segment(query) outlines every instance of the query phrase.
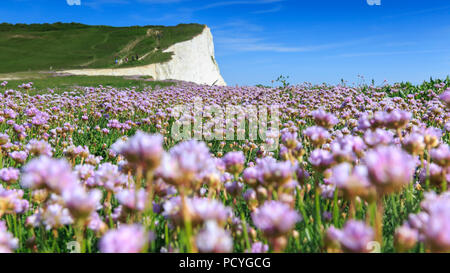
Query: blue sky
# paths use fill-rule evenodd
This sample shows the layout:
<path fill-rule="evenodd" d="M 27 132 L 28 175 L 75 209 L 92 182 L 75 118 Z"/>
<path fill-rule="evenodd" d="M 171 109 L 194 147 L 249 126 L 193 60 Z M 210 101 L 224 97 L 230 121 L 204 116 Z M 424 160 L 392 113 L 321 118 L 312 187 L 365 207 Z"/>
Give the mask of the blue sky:
<path fill-rule="evenodd" d="M 445 77 L 450 74 L 450 2 L 445 0 L 381 0 L 381 5 L 369 5 L 366 0 L 184 0 L 81 0 L 81 5 L 68 5 L 67 0 L 3 0 L 0 9 L 0 22 L 16 23 L 73 22 L 118 26 L 141 25 L 173 25 L 192 22 L 206 24 L 211 27 L 214 36 L 216 55 L 222 74 L 229 85 L 269 84 L 280 75 L 290 76 L 289 82 L 338 83 L 342 78 L 351 83 L 359 83 L 358 75 L 363 75 L 368 82 L 375 78 L 376 83 L 406 81 L 418 83 L 430 77 Z"/>

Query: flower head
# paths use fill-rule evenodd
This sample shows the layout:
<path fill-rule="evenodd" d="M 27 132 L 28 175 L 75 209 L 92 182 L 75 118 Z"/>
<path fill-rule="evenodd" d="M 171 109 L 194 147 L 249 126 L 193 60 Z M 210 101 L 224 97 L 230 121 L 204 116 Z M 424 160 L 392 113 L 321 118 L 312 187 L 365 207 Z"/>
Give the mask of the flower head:
<path fill-rule="evenodd" d="M 116 192 L 127 184 L 128 180 L 127 176 L 120 172 L 118 166 L 108 162 L 100 165 L 98 169 L 94 175 L 95 184 L 103 187 L 107 190 L 112 192 Z"/>
<path fill-rule="evenodd" d="M 450 148 L 448 144 L 441 144 L 438 148 L 431 150 L 430 154 L 432 159 L 434 162 L 442 167 L 450 167 Z"/>
<path fill-rule="evenodd" d="M 335 230 L 334 234 L 337 240 L 340 244 L 344 252 L 360 253 L 364 253 L 370 251 L 370 244 L 368 244 L 374 240 L 374 233 L 371 227 L 367 226 L 364 222 L 352 220 L 348 220 L 342 230 Z"/>
<path fill-rule="evenodd" d="M 191 185 L 191 183 L 198 182 L 202 180 L 205 174 L 209 173 L 211 169 L 215 169 L 215 162 L 211 156 L 208 148 L 204 142 L 199 142 L 195 140 L 192 140 L 180 143 L 173 147 L 163 158 L 161 166 L 157 169 L 157 175 L 164 179 L 166 183 L 177 185 Z"/>
<path fill-rule="evenodd" d="M 416 168 L 416 159 L 399 148 L 392 146 L 383 146 L 367 152 L 364 161 L 367 167 L 371 183 L 376 186 L 380 193 L 385 194 L 400 190 L 401 188 L 411 182 Z"/>
<path fill-rule="evenodd" d="M 8 168 L 6 168 L 0 169 L 0 180 L 1 180 L 8 184 L 12 184 L 18 181 L 20 173 L 21 172 L 17 169 L 10 167 Z"/>
<path fill-rule="evenodd" d="M 50 157 L 52 156 L 52 148 L 49 143 L 45 142 L 47 141 L 39 140 L 41 141 L 33 139 L 29 141 L 29 142 L 26 146 L 26 150 L 32 155 L 38 156 L 43 155 Z"/>
<path fill-rule="evenodd" d="M 328 168 L 332 166 L 334 164 L 334 160 L 333 156 L 329 151 L 321 149 L 316 149 L 310 153 L 309 161 L 313 167 L 321 171 L 323 171 Z"/>
<path fill-rule="evenodd" d="M 305 134 L 314 146 L 319 147 L 327 142 L 328 140 L 331 136 L 329 132 L 325 129 L 321 127 L 315 126 L 314 126 L 306 128 L 303 133 Z"/>
<path fill-rule="evenodd" d="M 152 170 L 158 167 L 161 161 L 164 152 L 163 145 L 163 137 L 160 135 L 150 135 L 145 133 L 139 130 L 136 134 L 125 142 L 120 142 L 122 143 L 118 149 L 118 152 L 124 156 L 130 164 L 132 164 L 136 168 L 140 167 L 144 170 Z"/>
<path fill-rule="evenodd" d="M 337 186 L 338 188 L 343 190 L 347 197 L 352 198 L 358 196 L 365 197 L 369 193 L 369 189 L 371 185 L 368 178 L 368 170 L 366 166 L 360 165 L 353 168 L 349 163 L 343 163 L 332 168 L 332 175 L 329 182 Z"/>
<path fill-rule="evenodd" d="M 12 253 L 17 247 L 18 249 L 19 242 L 17 238 L 14 238 L 13 234 L 8 231 L 6 225 L 4 221 L 0 221 L 0 253 Z"/>
<path fill-rule="evenodd" d="M 323 109 L 312 111 L 311 114 L 314 119 L 316 124 L 319 126 L 327 128 L 331 128 L 338 123 L 338 120 L 333 114 L 325 112 Z"/>
<path fill-rule="evenodd" d="M 150 241 L 152 236 L 145 229 L 145 228 L 139 225 L 124 225 L 115 230 L 111 230 L 106 233 L 101 239 L 99 245 L 100 251 L 104 253 L 137 253 L 142 252 Z"/>
<path fill-rule="evenodd" d="M 233 243 L 230 232 L 227 231 L 222 228 L 214 221 L 209 221 L 205 223 L 205 227 L 199 233 L 196 237 L 196 244 L 199 251 L 203 253 L 228 253 L 232 252 L 233 248 Z"/>
<path fill-rule="evenodd" d="M 92 190 L 88 192 L 84 190 L 81 186 L 78 186 L 68 191 L 63 192 L 63 199 L 67 208 L 68 208 L 72 216 L 77 219 L 83 219 L 87 218 L 95 211 L 100 207 L 100 201 L 102 197 L 101 191 L 97 189 Z"/>
<path fill-rule="evenodd" d="M 230 152 L 225 155 L 222 160 L 225 166 L 227 172 L 234 174 L 238 174 L 241 173 L 244 167 L 245 161 L 245 157 L 243 152 L 241 151 L 237 151 L 239 152 Z"/>
<path fill-rule="evenodd" d="M 46 188 L 57 193 L 60 193 L 73 187 L 78 183 L 76 176 L 72 172 L 70 164 L 66 161 L 61 159 L 54 159 L 44 156 L 31 160 L 23 169 L 23 174 L 21 182 L 22 187 L 35 189 Z"/>
<path fill-rule="evenodd" d="M 450 90 L 447 90 L 441 94 L 439 98 L 444 102 L 448 109 L 449 107 L 450 109 Z"/>
<path fill-rule="evenodd" d="M 413 115 L 409 112 L 401 110 L 395 109 L 386 116 L 386 118 L 385 123 L 388 128 L 395 129 L 400 129 L 406 127 L 406 126 L 411 119 Z"/>
<path fill-rule="evenodd" d="M 287 204 L 276 201 L 266 201 L 261 207 L 256 209 L 252 214 L 252 219 L 256 227 L 260 229 L 266 237 L 273 238 L 281 236 L 286 234 L 291 231 L 294 227 L 294 225 L 302 219 L 300 215 L 295 211 L 290 208 Z"/>

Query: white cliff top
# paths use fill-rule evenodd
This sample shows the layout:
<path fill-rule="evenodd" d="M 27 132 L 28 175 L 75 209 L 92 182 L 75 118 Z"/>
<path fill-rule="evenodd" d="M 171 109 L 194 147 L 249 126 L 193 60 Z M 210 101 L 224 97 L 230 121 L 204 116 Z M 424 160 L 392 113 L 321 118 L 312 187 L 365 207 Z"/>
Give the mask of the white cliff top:
<path fill-rule="evenodd" d="M 59 72 L 76 75 L 105 76 L 150 76 L 157 80 L 177 80 L 193 82 L 199 84 L 227 86 L 221 74 L 217 63 L 215 59 L 213 38 L 209 27 L 205 27 L 202 33 L 187 41 L 176 43 L 168 48 L 163 52 L 173 52 L 171 60 L 167 62 L 127 68 L 88 69 L 68 70 Z"/>

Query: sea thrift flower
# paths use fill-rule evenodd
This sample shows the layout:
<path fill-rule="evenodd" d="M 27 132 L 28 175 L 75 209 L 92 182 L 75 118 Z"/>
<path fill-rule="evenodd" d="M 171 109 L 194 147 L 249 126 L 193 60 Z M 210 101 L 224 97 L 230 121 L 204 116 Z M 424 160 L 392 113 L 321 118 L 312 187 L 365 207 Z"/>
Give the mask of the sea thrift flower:
<path fill-rule="evenodd" d="M 274 159 L 270 157 L 266 157 L 262 159 L 257 159 L 256 169 L 258 169 L 259 177 L 259 181 L 261 184 L 273 186 L 271 185 L 280 186 L 285 184 L 291 180 L 295 171 L 295 167 L 293 166 L 291 162 L 287 161 L 282 162 L 278 162 Z"/>
<path fill-rule="evenodd" d="M 199 251 L 203 253 L 228 253 L 232 252 L 233 248 L 233 242 L 230 233 L 219 226 L 216 222 L 212 221 L 205 222 L 205 228 L 200 231 L 196 238 L 196 244 Z"/>
<path fill-rule="evenodd" d="M 357 123 L 357 129 L 363 132 L 370 128 L 371 128 L 372 125 L 369 118 L 366 114 L 364 114 L 360 116 Z"/>
<path fill-rule="evenodd" d="M 366 144 L 370 147 L 375 147 L 379 145 L 388 145 L 392 143 L 394 135 L 391 132 L 381 129 L 378 128 L 374 131 L 369 130 L 365 132 L 364 136 L 364 140 Z"/>
<path fill-rule="evenodd" d="M 332 184 L 321 184 L 319 185 L 320 189 L 320 193 L 322 197 L 322 198 L 327 199 L 333 199 L 334 194 L 336 189 L 336 186 Z"/>
<path fill-rule="evenodd" d="M 9 142 L 9 135 L 2 133 L 0 133 L 0 145 L 3 145 Z"/>
<path fill-rule="evenodd" d="M 441 186 L 443 180 L 450 181 L 450 170 L 445 174 L 445 178 L 444 175 L 443 168 L 438 165 L 434 163 L 431 163 L 428 169 L 427 167 L 426 167 L 422 169 L 421 170 L 419 174 L 419 180 L 421 183 L 425 183 L 427 178 L 427 168 L 429 171 L 429 182 L 434 185 L 439 186 Z"/>
<path fill-rule="evenodd" d="M 74 174 L 78 177 L 80 181 L 84 182 L 86 185 L 90 187 L 95 186 L 95 182 L 94 178 L 95 172 L 95 167 L 91 165 L 84 164 L 82 165 L 76 165 L 74 168 Z"/>
<path fill-rule="evenodd" d="M 128 177 L 120 172 L 117 165 L 114 165 L 108 162 L 100 165 L 94 175 L 95 184 L 103 187 L 107 190 L 113 192 L 117 192 L 121 188 L 126 185 L 128 181 Z"/>
<path fill-rule="evenodd" d="M 405 150 L 409 153 L 413 155 L 419 155 L 423 153 L 426 147 L 423 135 L 416 133 L 412 133 L 404 138 L 402 145 Z"/>
<path fill-rule="evenodd" d="M 299 184 L 303 186 L 309 178 L 310 176 L 309 172 L 302 167 L 301 166 L 297 166 L 296 173 L 297 180 L 299 183 Z"/>
<path fill-rule="evenodd" d="M 314 146 L 319 147 L 327 142 L 330 137 L 330 133 L 325 129 L 321 127 L 315 126 L 305 129 L 303 132 L 305 135 L 311 142 Z"/>
<path fill-rule="evenodd" d="M 315 123 L 319 126 L 326 128 L 331 128 L 338 123 L 338 120 L 333 114 L 325 112 L 324 110 L 320 109 L 312 112 L 311 113 L 311 114 L 314 119 Z"/>
<path fill-rule="evenodd" d="M 331 143 L 330 146 L 333 157 L 335 161 L 340 163 L 343 162 L 352 162 L 356 159 L 356 155 L 353 150 L 353 143 L 347 138 L 339 138 Z"/>
<path fill-rule="evenodd" d="M 184 142 L 180 143 L 173 147 L 163 158 L 162 163 L 157 172 L 157 174 L 169 184 L 187 186 L 196 181 L 200 181 L 203 177 L 203 176 L 216 166 L 205 143 L 192 140 Z"/>
<path fill-rule="evenodd" d="M 281 141 L 287 148 L 291 150 L 296 148 L 298 145 L 297 137 L 297 132 L 292 132 L 288 130 L 283 130 L 281 134 Z"/>
<path fill-rule="evenodd" d="M 19 214 L 23 213 L 27 211 L 29 207 L 28 201 L 23 199 L 24 194 L 23 190 L 14 189 L 8 190 L 10 189 L 4 189 L 0 184 L 0 215 L 7 214 Z"/>
<path fill-rule="evenodd" d="M 386 119 L 385 124 L 388 128 L 395 129 L 400 129 L 406 127 L 406 126 L 411 119 L 413 115 L 409 112 L 404 111 L 395 109 L 386 116 Z"/>
<path fill-rule="evenodd" d="M 371 127 L 372 129 L 384 127 L 388 118 L 388 113 L 387 113 L 383 111 L 377 111 L 379 112 L 375 112 L 371 120 L 370 119 Z"/>
<path fill-rule="evenodd" d="M 123 190 L 119 191 L 116 195 L 116 197 L 120 204 L 130 210 L 135 211 L 143 211 L 145 208 L 147 201 L 148 196 L 145 190 L 144 189 L 140 189 L 137 193 L 133 190 Z"/>
<path fill-rule="evenodd" d="M 38 156 L 43 155 L 50 157 L 52 156 L 52 147 L 45 141 L 40 141 L 33 139 L 26 145 L 26 150 L 32 155 Z"/>
<path fill-rule="evenodd" d="M 32 88 L 33 84 L 34 83 L 30 82 L 28 83 L 24 83 L 18 86 L 18 88 L 22 88 L 27 90 Z"/>
<path fill-rule="evenodd" d="M 141 168 L 144 170 L 152 170 L 159 166 L 162 157 L 164 152 L 163 147 L 163 137 L 159 135 L 150 135 L 145 133 L 141 131 L 139 131 L 125 143 L 121 142 L 122 144 L 117 148 L 119 153 L 123 155 L 127 160 L 131 164 L 137 168 Z"/>
<path fill-rule="evenodd" d="M 43 213 L 41 217 L 44 224 L 47 230 L 54 229 L 58 229 L 64 226 L 65 225 L 69 225 L 73 223 L 73 220 L 67 208 L 63 208 L 61 205 L 57 204 L 52 204 L 47 207 Z"/>
<path fill-rule="evenodd" d="M 15 152 L 11 152 L 9 155 L 13 160 L 20 164 L 23 164 L 26 160 L 28 156 L 28 153 L 24 151 L 13 151 Z"/>
<path fill-rule="evenodd" d="M 6 168 L 0 169 L 0 180 L 1 180 L 8 184 L 12 184 L 16 182 L 19 179 L 20 171 L 17 169 L 9 167 L 10 168 Z"/>
<path fill-rule="evenodd" d="M 440 95 L 439 99 L 440 98 L 442 100 L 447 107 L 448 108 L 450 108 L 450 90 L 448 90 L 444 92 Z"/>
<path fill-rule="evenodd" d="M 368 171 L 367 167 L 363 166 L 357 166 L 353 168 L 349 163 L 343 163 L 332 168 L 332 175 L 329 182 L 335 185 L 340 189 L 343 190 L 346 196 L 351 199 L 357 196 L 366 197 L 371 186 L 368 177 Z"/>
<path fill-rule="evenodd" d="M 378 189 L 380 193 L 385 194 L 397 191 L 412 181 L 416 166 L 416 159 L 402 150 L 392 146 L 383 146 L 368 152 L 365 157 L 364 161 L 368 169 L 370 181 Z"/>
<path fill-rule="evenodd" d="M 64 160 L 53 159 L 45 156 L 40 157 L 32 160 L 24 166 L 21 184 L 24 188 L 39 189 L 46 188 L 57 193 L 60 193 L 66 190 L 69 190 L 77 184 L 77 180 L 71 169 L 71 166 Z"/>
<path fill-rule="evenodd" d="M 63 192 L 63 199 L 67 208 L 68 208 L 72 216 L 77 219 L 84 219 L 88 217 L 95 211 L 100 207 L 100 201 L 102 197 L 102 194 L 100 190 L 96 189 L 86 192 L 82 187 L 78 186 L 68 191 Z"/>
<path fill-rule="evenodd" d="M 437 147 L 439 145 L 439 141 L 442 136 L 442 132 L 440 129 L 432 127 L 427 127 L 429 128 L 422 129 L 422 131 L 421 133 L 423 134 L 425 143 L 428 149 Z"/>
<path fill-rule="evenodd" d="M 102 161 L 103 157 L 101 156 L 99 156 L 89 155 L 85 160 L 84 162 L 87 164 L 89 164 L 93 166 L 97 166 Z"/>
<path fill-rule="evenodd" d="M 365 253 L 370 251 L 370 242 L 374 241 L 374 233 L 371 227 L 365 225 L 365 223 L 363 222 L 352 220 L 347 221 L 342 230 L 336 230 L 335 233 L 336 238 L 339 242 L 344 252 L 359 253 Z"/>
<path fill-rule="evenodd" d="M 425 195 L 425 200 L 421 204 L 422 207 L 428 215 L 427 221 L 424 221 L 422 225 L 422 232 L 427 248 L 434 252 L 450 252 L 450 246 L 450 193 L 446 192 L 438 196 L 433 192 Z"/>
<path fill-rule="evenodd" d="M 225 183 L 225 188 L 228 194 L 233 197 L 236 197 L 241 194 L 242 190 L 243 190 L 244 184 L 237 181 L 231 181 Z"/>
<path fill-rule="evenodd" d="M 104 253 L 138 253 L 144 251 L 147 246 L 151 240 L 152 235 L 147 232 L 143 226 L 137 225 L 123 225 L 116 230 L 111 230 L 106 233 L 101 239 L 99 245 L 100 251 Z"/>
<path fill-rule="evenodd" d="M 255 242 L 254 244 L 253 242 L 250 253 L 267 253 L 269 251 L 269 247 L 268 245 L 261 242 Z"/>
<path fill-rule="evenodd" d="M 445 144 L 441 144 L 438 148 L 431 150 L 430 154 L 433 161 L 437 164 L 443 167 L 450 167 L 450 149 L 449 145 Z"/>
<path fill-rule="evenodd" d="M 340 252 L 341 247 L 339 241 L 342 232 L 338 229 L 333 226 L 330 226 L 326 231 L 324 241 L 324 243 L 328 253 L 333 253 Z"/>
<path fill-rule="evenodd" d="M 92 213 L 88 220 L 87 227 L 92 230 L 96 232 L 98 233 L 96 234 L 103 234 L 107 231 L 108 227 L 102 220 L 99 215 L 99 214 L 95 212 L 93 213 Z"/>
<path fill-rule="evenodd" d="M 4 221 L 0 221 L 0 253 L 11 253 L 16 249 L 18 248 L 19 244 L 18 238 L 14 238 L 13 234 L 8 231 L 6 225 Z"/>
<path fill-rule="evenodd" d="M 191 215 L 192 221 L 194 225 L 198 225 L 209 220 L 212 220 L 219 224 L 225 224 L 228 218 L 231 218 L 232 212 L 230 208 L 226 207 L 220 202 L 216 200 L 205 198 L 194 197 L 187 199 L 187 209 Z M 177 224 L 181 224 L 183 220 L 181 206 L 181 199 L 178 195 L 177 197 L 173 197 L 164 203 L 164 210 L 163 215 L 171 219 Z"/>
<path fill-rule="evenodd" d="M 315 149 L 317 150 L 312 151 L 309 158 L 309 161 L 313 167 L 321 171 L 323 171 L 328 168 L 331 167 L 334 162 L 333 156 L 329 151 L 320 149 Z"/>
<path fill-rule="evenodd" d="M 230 152 L 225 155 L 222 159 L 225 165 L 226 171 L 233 174 L 237 174 L 241 173 L 244 167 L 245 161 L 245 157 L 243 152 L 241 151 L 237 151 L 239 152 Z"/>
<path fill-rule="evenodd" d="M 259 173 L 258 169 L 255 167 L 249 167 L 244 170 L 243 175 L 244 182 L 248 185 L 252 187 L 256 187 L 257 186 Z"/>
<path fill-rule="evenodd" d="M 261 207 L 256 209 L 251 216 L 254 223 L 257 228 L 261 230 L 266 237 L 271 238 L 282 236 L 290 232 L 294 227 L 294 225 L 302 219 L 300 215 L 295 211 L 291 209 L 288 205 L 277 201 L 266 201 Z"/>
<path fill-rule="evenodd" d="M 404 225 L 396 229 L 394 237 L 394 244 L 398 252 L 405 252 L 411 250 L 417 243 L 419 238 L 419 234 L 417 230 L 412 228 L 407 225 Z"/>
<path fill-rule="evenodd" d="M 78 157 L 86 158 L 89 154 L 89 150 L 87 146 L 77 146 L 71 145 L 65 149 L 64 152 L 64 153 L 68 158 L 73 159 L 77 158 Z"/>
<path fill-rule="evenodd" d="M 47 124 L 48 121 L 50 117 L 49 114 L 48 114 L 44 112 L 38 111 L 36 115 L 33 117 L 32 118 L 31 122 L 33 125 L 40 126 Z"/>

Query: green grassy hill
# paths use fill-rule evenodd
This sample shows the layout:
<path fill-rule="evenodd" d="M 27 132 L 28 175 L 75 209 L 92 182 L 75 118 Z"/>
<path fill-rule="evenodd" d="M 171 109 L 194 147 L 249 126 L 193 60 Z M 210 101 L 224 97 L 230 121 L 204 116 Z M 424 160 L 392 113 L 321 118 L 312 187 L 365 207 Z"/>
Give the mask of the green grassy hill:
<path fill-rule="evenodd" d="M 0 73 L 7 73 L 23 71 L 53 70 L 66 69 L 91 68 L 126 67 L 169 61 L 172 54 L 161 52 L 176 43 L 188 40 L 201 33 L 205 26 L 198 24 L 182 24 L 170 27 L 160 26 L 138 26 L 126 27 L 92 26 L 74 23 L 34 24 L 17 24 L 13 25 L 4 23 L 0 25 Z M 119 65 L 114 63 L 116 57 L 120 59 L 128 57 L 130 61 Z M 138 61 L 131 61 L 132 56 L 136 55 L 140 56 Z"/>

